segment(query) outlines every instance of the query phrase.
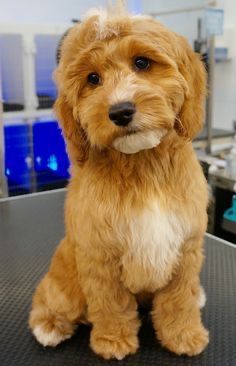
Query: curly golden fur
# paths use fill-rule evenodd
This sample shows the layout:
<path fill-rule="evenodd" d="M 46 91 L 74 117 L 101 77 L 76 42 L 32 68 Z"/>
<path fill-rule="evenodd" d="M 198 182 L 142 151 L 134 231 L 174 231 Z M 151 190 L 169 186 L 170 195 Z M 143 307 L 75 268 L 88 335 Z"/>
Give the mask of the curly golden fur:
<path fill-rule="evenodd" d="M 202 245 L 206 224 L 207 188 L 205 179 L 194 152 L 191 142 L 202 126 L 205 91 L 205 70 L 198 56 L 192 50 L 184 38 L 172 32 L 152 18 L 115 13 L 109 15 L 104 11 L 99 13 L 93 12 L 80 24 L 74 26 L 63 43 L 60 63 L 55 75 L 59 93 L 55 108 L 65 137 L 71 162 L 71 175 L 65 207 L 66 234 L 56 251 L 48 272 L 39 285 L 34 296 L 29 324 L 37 340 L 45 346 L 55 346 L 72 335 L 80 322 L 88 322 L 92 324 L 90 345 L 95 352 L 107 359 L 114 358 L 121 359 L 129 354 L 135 353 L 138 347 L 138 333 L 140 322 L 138 318 L 137 303 L 147 297 L 152 300 L 152 318 L 157 337 L 164 346 L 177 354 L 198 355 L 208 344 L 208 334 L 201 322 L 200 299 L 204 299 L 199 277 L 203 258 Z M 118 126 L 109 119 L 109 109 L 113 104 L 131 101 L 137 109 L 129 126 Z M 135 59 L 139 56 L 147 58 L 150 64 L 144 69 L 138 69 L 135 65 Z M 88 76 L 91 72 L 99 75 L 99 83 L 95 86 L 88 82 Z"/>

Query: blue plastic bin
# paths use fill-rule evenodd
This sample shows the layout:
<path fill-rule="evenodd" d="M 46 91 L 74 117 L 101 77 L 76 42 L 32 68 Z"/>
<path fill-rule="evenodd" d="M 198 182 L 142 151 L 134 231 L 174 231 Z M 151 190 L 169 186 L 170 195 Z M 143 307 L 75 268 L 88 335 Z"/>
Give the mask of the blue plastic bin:
<path fill-rule="evenodd" d="M 34 165 L 36 174 L 37 188 L 38 191 L 49 189 L 64 187 L 68 181 L 69 175 L 68 171 L 69 165 L 69 160 L 65 148 L 65 144 L 60 130 L 56 121 L 48 121 L 44 122 L 37 122 L 33 124 L 33 138 L 34 160 Z"/>
<path fill-rule="evenodd" d="M 30 192 L 31 169 L 29 165 L 30 153 L 30 148 L 29 127 L 26 123 L 21 125 L 12 125 L 4 127 L 5 145 L 5 173 L 7 178 L 9 195 L 14 195 L 25 194 Z"/>

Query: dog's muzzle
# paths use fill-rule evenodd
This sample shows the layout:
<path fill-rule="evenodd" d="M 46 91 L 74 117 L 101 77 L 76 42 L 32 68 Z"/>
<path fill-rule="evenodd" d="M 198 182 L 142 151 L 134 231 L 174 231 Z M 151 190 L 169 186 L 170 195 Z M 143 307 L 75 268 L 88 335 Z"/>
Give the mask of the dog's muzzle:
<path fill-rule="evenodd" d="M 109 117 L 112 122 L 119 126 L 125 127 L 126 126 L 131 122 L 136 111 L 136 107 L 135 107 L 134 103 L 130 102 L 121 102 L 123 103 L 116 104 L 110 107 L 109 112 Z"/>

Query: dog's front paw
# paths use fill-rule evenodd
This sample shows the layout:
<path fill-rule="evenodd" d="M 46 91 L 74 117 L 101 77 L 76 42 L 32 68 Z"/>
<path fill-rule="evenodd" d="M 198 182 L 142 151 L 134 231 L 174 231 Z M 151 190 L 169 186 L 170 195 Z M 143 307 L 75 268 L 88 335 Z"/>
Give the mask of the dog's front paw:
<path fill-rule="evenodd" d="M 130 354 L 134 354 L 138 348 L 138 339 L 137 335 L 130 335 L 132 334 L 127 335 L 121 334 L 118 337 L 117 334 L 111 334 L 107 335 L 92 331 L 90 341 L 91 347 L 95 353 L 101 356 L 105 359 L 113 359 L 122 360 L 126 356 Z"/>
<path fill-rule="evenodd" d="M 196 326 L 190 324 L 184 327 L 178 331 L 177 330 L 173 331 L 168 334 L 168 331 L 162 332 L 161 339 L 161 343 L 167 348 L 171 351 L 179 355 L 185 354 L 189 356 L 194 356 L 200 354 L 206 347 L 209 341 L 209 333 L 202 325 Z"/>

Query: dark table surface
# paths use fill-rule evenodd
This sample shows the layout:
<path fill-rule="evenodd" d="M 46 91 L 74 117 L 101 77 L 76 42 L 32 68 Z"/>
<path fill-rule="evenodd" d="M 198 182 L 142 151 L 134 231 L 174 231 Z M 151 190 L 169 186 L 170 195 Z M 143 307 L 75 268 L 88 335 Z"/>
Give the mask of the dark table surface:
<path fill-rule="evenodd" d="M 37 343 L 31 335 L 27 325 L 27 320 L 33 292 L 37 283 L 47 269 L 50 259 L 59 240 L 63 235 L 64 230 L 63 219 L 63 206 L 65 191 L 56 191 L 49 193 L 29 196 L 0 202 L 0 366 L 77 366 L 130 365 L 137 366 L 142 365 L 177 366 L 236 366 L 236 249 L 228 244 L 209 236 L 205 237 L 206 259 L 202 274 L 202 281 L 207 294 L 207 303 L 203 311 L 203 319 L 206 326 L 210 331 L 210 344 L 203 354 L 194 358 L 179 357 L 163 349 L 156 340 L 150 319 L 148 314 L 141 314 L 143 325 L 140 331 L 140 348 L 136 355 L 128 357 L 121 361 L 106 361 L 93 354 L 89 347 L 89 327 L 81 326 L 75 336 L 53 349 L 45 348 Z"/>

